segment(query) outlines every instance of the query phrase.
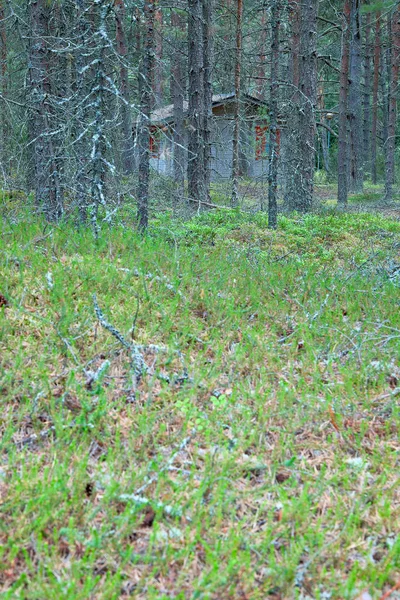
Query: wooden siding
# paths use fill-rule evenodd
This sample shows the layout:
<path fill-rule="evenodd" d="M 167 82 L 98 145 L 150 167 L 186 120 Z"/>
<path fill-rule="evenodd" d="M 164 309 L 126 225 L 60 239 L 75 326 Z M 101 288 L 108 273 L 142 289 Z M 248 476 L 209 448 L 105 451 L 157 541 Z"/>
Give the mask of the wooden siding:
<path fill-rule="evenodd" d="M 229 180 L 232 174 L 233 134 L 233 120 L 229 113 L 228 106 L 222 106 L 218 116 L 215 112 L 221 107 L 215 107 L 212 131 L 211 166 L 211 181 L 218 181 Z M 254 117 L 243 119 L 241 130 L 240 162 L 242 176 L 256 179 L 266 177 L 268 172 L 268 132 L 266 132 L 266 142 L 264 152 L 256 157 L 256 125 L 265 129 L 265 122 Z M 172 128 L 162 127 L 157 132 L 157 143 L 152 147 L 153 151 L 157 149 L 150 161 L 151 168 L 164 175 L 173 176 L 173 135 Z M 185 170 L 187 163 L 187 156 L 185 162 Z"/>

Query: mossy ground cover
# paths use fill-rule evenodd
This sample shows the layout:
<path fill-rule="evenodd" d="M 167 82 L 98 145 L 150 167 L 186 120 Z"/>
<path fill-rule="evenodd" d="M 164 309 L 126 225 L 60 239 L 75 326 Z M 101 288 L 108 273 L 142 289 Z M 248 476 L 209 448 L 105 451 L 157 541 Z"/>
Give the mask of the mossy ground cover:
<path fill-rule="evenodd" d="M 103 228 L 97 243 L 89 232 L 66 224 L 51 229 L 31 220 L 2 219 L 0 278 L 1 507 L 0 592 L 2 598 L 45 599 L 213 599 L 360 598 L 363 593 L 378 599 L 400 580 L 399 394 L 400 366 L 400 223 L 379 216 L 356 214 L 280 217 L 278 232 L 267 231 L 265 215 L 246 216 L 233 210 L 208 213 L 181 224 L 164 214 L 153 220 L 147 237 L 138 237 L 130 227 Z M 93 293 L 104 318 L 124 336 L 129 349 L 104 328 L 94 310 Z M 133 373 L 138 352 L 147 368 L 138 380 Z"/>

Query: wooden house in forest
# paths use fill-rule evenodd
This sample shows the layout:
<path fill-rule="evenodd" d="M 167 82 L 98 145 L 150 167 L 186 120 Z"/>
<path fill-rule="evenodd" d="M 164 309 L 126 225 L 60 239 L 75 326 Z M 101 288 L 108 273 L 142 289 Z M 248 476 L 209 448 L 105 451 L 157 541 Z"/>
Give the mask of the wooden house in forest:
<path fill-rule="evenodd" d="M 240 176 L 256 179 L 266 177 L 268 170 L 268 127 L 267 106 L 262 100 L 250 94 L 243 94 L 241 98 L 240 135 Z M 211 154 L 211 180 L 215 181 L 228 180 L 232 175 L 233 140 L 235 97 L 235 93 L 213 95 L 212 100 Z M 162 174 L 169 176 L 173 176 L 174 134 L 174 113 L 172 104 L 156 110 L 151 114 L 150 147 L 151 157 L 150 164 L 153 169 Z M 185 145 L 187 149 L 187 114 L 188 104 L 184 102 Z M 185 171 L 187 163 L 187 152 L 185 152 Z"/>

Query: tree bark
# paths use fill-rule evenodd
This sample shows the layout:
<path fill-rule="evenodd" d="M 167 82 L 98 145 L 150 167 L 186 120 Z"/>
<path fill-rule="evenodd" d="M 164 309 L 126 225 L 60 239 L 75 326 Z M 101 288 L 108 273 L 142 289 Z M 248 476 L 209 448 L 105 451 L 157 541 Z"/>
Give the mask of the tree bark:
<path fill-rule="evenodd" d="M 134 157 L 132 127 L 132 120 L 130 102 L 130 94 L 127 62 L 128 58 L 128 54 L 124 24 L 125 16 L 125 0 L 114 0 L 116 28 L 116 48 L 119 59 L 120 93 L 121 97 L 120 104 L 122 127 L 122 165 L 124 174 L 131 174 L 134 169 Z"/>
<path fill-rule="evenodd" d="M 363 110 L 363 143 L 364 153 L 363 157 L 364 171 L 368 171 L 370 163 L 371 111 L 371 42 L 370 38 L 371 34 L 371 12 L 366 13 L 365 32 L 364 64 L 364 87 Z"/>
<path fill-rule="evenodd" d="M 396 129 L 397 107 L 400 55 L 400 9 L 398 4 L 393 11 L 391 26 L 391 74 L 389 84 L 389 100 L 388 123 L 388 135 L 385 144 L 385 202 L 393 202 L 393 190 L 395 166 L 395 143 Z"/>
<path fill-rule="evenodd" d="M 242 51 L 242 28 L 243 6 L 242 0 L 237 0 L 236 16 L 236 20 L 235 75 L 235 98 L 233 139 L 232 146 L 233 150 L 232 171 L 232 192 L 231 203 L 233 207 L 238 206 L 239 201 L 238 196 L 238 192 L 240 169 L 240 158 L 239 154 L 240 144 L 240 119 L 241 91 L 241 73 Z"/>
<path fill-rule="evenodd" d="M 270 84 L 269 114 L 270 120 L 269 170 L 268 177 L 268 224 L 269 228 L 276 229 L 277 225 L 277 187 L 278 165 L 278 139 L 277 135 L 278 125 L 278 101 L 279 85 L 278 81 L 279 73 L 279 42 L 280 20 L 280 9 L 279 0 L 272 0 L 271 15 L 271 61 Z"/>
<path fill-rule="evenodd" d="M 214 0 L 202 0 L 203 8 L 203 65 L 204 69 L 203 78 L 203 87 L 204 85 L 203 100 L 204 111 L 203 118 L 203 154 L 204 152 L 203 165 L 204 194 L 209 200 L 210 181 L 211 175 L 211 136 L 212 114 L 212 81 L 213 59 L 213 39 L 214 35 L 212 27 Z"/>
<path fill-rule="evenodd" d="M 6 163 L 6 141 L 7 137 L 6 132 L 7 125 L 6 114 L 6 107 L 5 100 L 7 96 L 7 36 L 5 20 L 5 12 L 4 1 L 0 0 L 0 90 L 2 97 L 0 104 L 0 167 L 2 171 L 3 180 L 7 180 L 8 170 Z"/>
<path fill-rule="evenodd" d="M 48 69 L 48 51 L 45 40 L 48 36 L 47 27 L 49 20 L 48 8 L 43 0 L 32 0 L 29 6 L 29 16 L 32 39 L 30 45 L 30 72 L 31 104 L 33 110 L 31 132 L 33 137 L 32 142 L 34 149 L 34 163 L 35 175 L 34 180 L 36 204 L 39 210 L 43 211 L 48 221 L 57 221 L 63 212 L 62 197 L 56 158 L 51 135 L 50 122 L 51 113 L 50 106 L 51 93 Z"/>
<path fill-rule="evenodd" d="M 349 93 L 349 106 L 348 110 L 349 114 L 350 136 L 350 188 L 352 192 L 361 193 L 363 189 L 363 142 L 361 88 L 361 70 L 362 66 L 361 51 L 361 25 L 360 6 L 361 0 L 352 0 L 351 6 L 350 23 L 350 70 Z"/>
<path fill-rule="evenodd" d="M 318 0 L 301 0 L 300 5 L 300 24 L 299 29 L 300 35 L 299 60 L 299 90 L 294 100 L 293 115 L 293 138 L 292 155 L 289 162 L 287 197 L 288 209 L 303 212 L 311 211 L 313 199 L 313 188 L 315 164 L 315 111 L 317 99 L 317 63 L 316 58 L 317 20 Z M 293 81 L 295 80 L 295 71 Z"/>
<path fill-rule="evenodd" d="M 204 101 L 203 26 L 202 21 L 203 17 L 201 0 L 188 0 L 188 59 L 189 81 L 188 124 L 188 194 L 190 198 L 202 202 L 208 201 L 204 183 L 204 141 L 202 137 L 204 122 Z"/>
<path fill-rule="evenodd" d="M 184 145 L 185 141 L 184 130 L 184 109 L 185 83 L 183 59 L 183 46 L 182 42 L 186 27 L 183 16 L 173 9 L 171 17 L 171 23 L 173 31 L 174 43 L 172 59 L 171 78 L 171 93 L 173 104 L 174 125 L 173 138 L 173 171 L 177 198 L 183 197 L 184 193 L 185 161 L 185 154 Z"/>
<path fill-rule="evenodd" d="M 162 106 L 163 100 L 163 39 L 162 31 L 163 33 L 163 16 L 162 11 L 159 7 L 155 12 L 155 34 L 154 32 L 155 40 L 155 59 L 153 80 L 154 100 L 155 107 L 159 107 Z"/>
<path fill-rule="evenodd" d="M 375 185 L 377 182 L 377 135 L 378 113 L 378 103 L 379 81 L 379 72 L 381 56 L 381 16 L 379 11 L 376 15 L 373 65 L 374 70 L 373 75 L 373 87 L 372 110 L 371 141 L 371 171 L 372 181 Z"/>
<path fill-rule="evenodd" d="M 341 58 L 340 79 L 339 112 L 338 154 L 338 205 L 342 208 L 346 208 L 348 201 L 348 170 L 347 166 L 348 158 L 348 101 L 349 79 L 349 60 L 350 26 L 351 0 L 344 0 L 343 17 Z"/>
<path fill-rule="evenodd" d="M 299 70 L 300 48 L 300 3 L 296 0 L 289 0 L 289 20 L 291 28 L 290 47 L 291 63 L 292 83 L 295 88 L 299 88 Z"/>
<path fill-rule="evenodd" d="M 90 25 L 85 16 L 85 0 L 76 0 L 77 18 L 76 26 L 78 41 L 78 48 L 76 52 L 75 65 L 75 87 L 74 91 L 76 95 L 75 109 L 74 136 L 77 141 L 75 145 L 76 149 L 76 177 L 77 199 L 79 218 L 80 223 L 84 226 L 87 222 L 90 193 L 89 187 L 88 158 L 90 154 L 87 137 L 85 133 L 88 120 L 87 109 L 85 100 L 90 92 L 90 87 L 84 74 L 87 64 L 87 58 L 86 53 L 81 50 L 87 47 L 89 38 L 92 33 Z"/>
<path fill-rule="evenodd" d="M 266 46 L 267 38 L 266 15 L 266 11 L 267 10 L 263 9 L 261 15 L 261 37 L 260 56 L 258 70 L 258 77 L 256 81 L 257 88 L 257 92 L 260 98 L 265 99 L 265 85 L 266 73 L 265 69 L 266 59 Z"/>
<path fill-rule="evenodd" d="M 321 141 L 321 145 L 322 151 L 324 168 L 327 173 L 331 172 L 330 171 L 330 161 L 329 150 L 328 137 L 330 133 L 326 127 L 325 105 L 324 92 L 324 86 L 322 81 L 320 81 L 319 86 L 317 103 L 320 113 L 320 121 L 323 127 L 319 128 L 323 130 L 319 132 Z"/>
<path fill-rule="evenodd" d="M 145 0 L 144 9 L 144 15 L 145 27 L 143 56 L 140 67 L 139 74 L 140 108 L 141 112 L 140 117 L 138 140 L 139 154 L 139 161 L 138 174 L 139 178 L 138 189 L 138 223 L 139 229 L 142 233 L 147 229 L 148 223 L 148 205 L 150 170 L 150 122 L 153 103 L 152 85 L 154 69 L 154 34 L 155 4 L 155 0 Z"/>

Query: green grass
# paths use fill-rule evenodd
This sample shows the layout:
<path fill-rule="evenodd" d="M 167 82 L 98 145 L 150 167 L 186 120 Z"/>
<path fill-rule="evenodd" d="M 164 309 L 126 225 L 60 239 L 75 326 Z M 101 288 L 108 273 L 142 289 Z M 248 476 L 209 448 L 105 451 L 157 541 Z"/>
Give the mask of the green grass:
<path fill-rule="evenodd" d="M 394 269 L 399 262 L 400 223 L 379 216 L 355 214 L 280 218 L 278 232 L 267 231 L 265 215 L 244 216 L 234 210 L 204 214 L 183 224 L 163 215 L 154 220 L 145 240 L 128 228 L 103 229 L 97 245 L 90 234 L 67 225 L 44 231 L 40 223 L 3 221 L 0 262 L 0 292 L 9 304 L 0 308 L 1 461 L 0 466 L 0 597 L 31 599 L 216 599 L 357 598 L 365 590 L 377 599 L 400 578 L 399 397 L 394 392 L 400 378 L 400 278 Z M 136 387 L 129 352 L 100 324 L 93 307 L 93 292 L 106 319 L 133 344 L 158 345 L 163 351 L 140 350 L 150 369 Z"/>

